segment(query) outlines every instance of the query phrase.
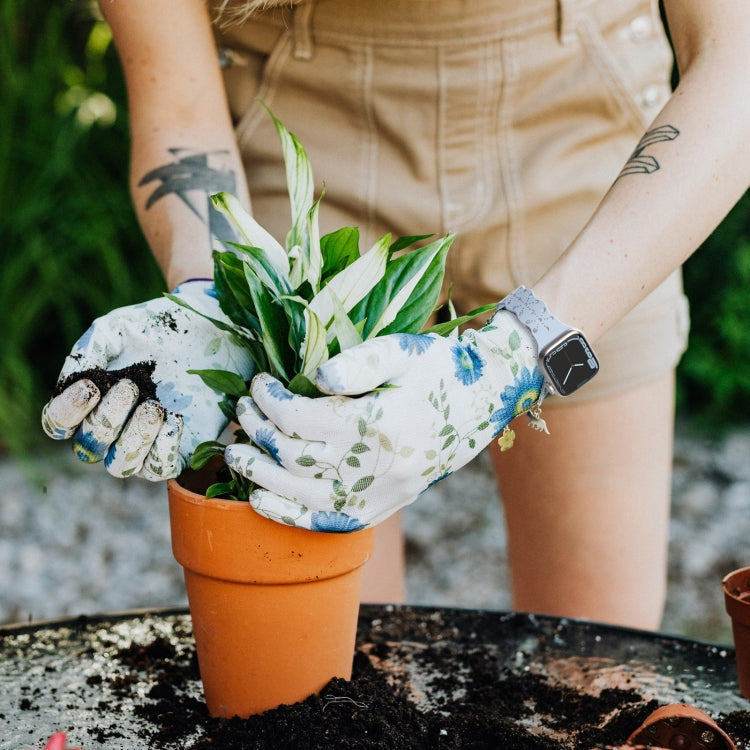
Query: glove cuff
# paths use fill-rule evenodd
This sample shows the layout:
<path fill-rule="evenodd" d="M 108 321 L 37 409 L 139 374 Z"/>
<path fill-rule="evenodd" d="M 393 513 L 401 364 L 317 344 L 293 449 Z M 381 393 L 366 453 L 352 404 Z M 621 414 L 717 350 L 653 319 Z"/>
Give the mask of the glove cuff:
<path fill-rule="evenodd" d="M 213 279 L 207 278 L 196 277 L 187 279 L 179 283 L 171 292 L 173 294 L 178 294 L 186 285 L 190 284 L 194 284 L 201 283 L 204 285 L 209 285 L 212 287 L 215 285 Z"/>

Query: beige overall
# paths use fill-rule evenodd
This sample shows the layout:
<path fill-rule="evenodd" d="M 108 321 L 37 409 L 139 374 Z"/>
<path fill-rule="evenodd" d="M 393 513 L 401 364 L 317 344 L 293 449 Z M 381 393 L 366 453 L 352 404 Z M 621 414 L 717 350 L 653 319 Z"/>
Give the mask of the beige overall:
<path fill-rule="evenodd" d="M 303 143 L 311 159 L 318 189 L 326 187 L 320 216 L 322 232 L 346 225 L 360 226 L 363 250 L 382 234 L 458 233 L 449 255 L 446 283 L 459 313 L 499 299 L 519 284 L 533 285 L 582 228 L 668 96 L 672 59 L 654 1 L 640 0 L 307 0 L 259 12 L 241 24 L 217 29 L 229 98 L 256 218 L 282 241 L 289 227 L 289 209 L 280 145 L 261 99 Z M 675 366 L 686 345 L 689 315 L 678 271 L 596 343 L 602 370 L 597 378 L 563 404 L 610 395 L 658 377 Z"/>

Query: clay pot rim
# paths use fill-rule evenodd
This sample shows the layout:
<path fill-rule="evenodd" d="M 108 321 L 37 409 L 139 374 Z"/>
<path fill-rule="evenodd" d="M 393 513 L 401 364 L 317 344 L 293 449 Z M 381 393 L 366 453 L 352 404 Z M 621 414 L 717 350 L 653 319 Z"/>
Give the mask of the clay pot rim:
<path fill-rule="evenodd" d="M 748 581 L 748 590 L 750 590 L 750 566 L 747 566 L 738 568 L 726 574 L 722 579 L 722 585 L 725 590 L 727 590 L 733 580 L 742 576 L 746 576 Z"/>
<path fill-rule="evenodd" d="M 374 530 L 369 528 L 345 534 L 334 534 L 318 532 L 273 521 L 257 513 L 248 502 L 210 499 L 186 487 L 177 480 L 168 480 L 167 489 L 173 555 L 182 566 L 198 574 L 240 583 L 277 584 L 307 583 L 336 577 L 363 565 L 372 555 Z"/>
<path fill-rule="evenodd" d="M 183 493 L 184 501 L 199 505 L 221 509 L 228 511 L 246 512 L 249 503 L 245 501 L 220 498 L 209 498 L 197 491 L 186 486 L 180 482 L 180 477 L 167 480 L 167 486 L 175 486 L 179 488 L 181 493 Z"/>
<path fill-rule="evenodd" d="M 746 626 L 750 626 L 750 599 L 741 599 L 739 594 L 743 592 L 750 592 L 750 567 L 743 567 L 735 570 L 724 576 L 722 580 L 725 608 L 727 613 L 733 621 Z"/>
<path fill-rule="evenodd" d="M 661 706 L 651 713 L 640 726 L 630 736 L 627 741 L 631 746 L 636 740 L 637 736 L 651 725 L 658 722 L 671 717 L 690 718 L 712 730 L 722 739 L 726 750 L 736 750 L 735 744 L 710 715 L 698 708 L 689 704 L 675 703 Z M 651 745 L 646 747 L 659 747 Z"/>

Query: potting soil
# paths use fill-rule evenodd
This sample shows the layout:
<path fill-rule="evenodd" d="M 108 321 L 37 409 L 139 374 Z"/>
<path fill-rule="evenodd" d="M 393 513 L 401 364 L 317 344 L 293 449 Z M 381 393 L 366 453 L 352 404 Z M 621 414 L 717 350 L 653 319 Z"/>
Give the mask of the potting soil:
<path fill-rule="evenodd" d="M 146 400 L 156 398 L 156 388 L 152 376 L 155 366 L 155 362 L 139 362 L 117 370 L 107 370 L 98 368 L 77 372 L 70 376 L 61 380 L 54 389 L 53 395 L 58 395 L 75 381 L 85 378 L 94 382 L 103 397 L 115 383 L 122 379 L 130 379 L 138 388 L 139 394 L 137 403 L 139 404 Z"/>
<path fill-rule="evenodd" d="M 741 750 L 750 750 L 750 711 L 736 689 L 733 651 L 715 645 L 581 622 L 517 614 L 421 608 L 367 606 L 362 609 L 352 680 L 334 679 L 314 697 L 246 719 L 212 719 L 203 703 L 188 614 L 184 613 L 141 614 L 110 620 L 92 619 L 0 632 L 0 693 L 9 704 L 0 708 L 0 748 L 43 747 L 43 738 L 59 729 L 67 730 L 70 744 L 84 747 L 177 749 L 200 748 L 295 748 L 558 748 L 575 750 L 621 744 L 659 704 L 689 702 L 712 714 Z"/>

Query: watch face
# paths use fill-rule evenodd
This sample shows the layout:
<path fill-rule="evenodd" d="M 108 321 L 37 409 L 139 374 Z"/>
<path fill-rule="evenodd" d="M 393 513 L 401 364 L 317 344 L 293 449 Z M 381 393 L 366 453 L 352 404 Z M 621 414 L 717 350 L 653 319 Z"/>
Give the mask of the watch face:
<path fill-rule="evenodd" d="M 578 333 L 573 333 L 568 337 L 558 343 L 543 356 L 543 364 L 556 393 L 563 396 L 571 394 L 591 379 L 597 372 L 599 367 L 598 362 L 591 349 L 583 336 Z"/>

